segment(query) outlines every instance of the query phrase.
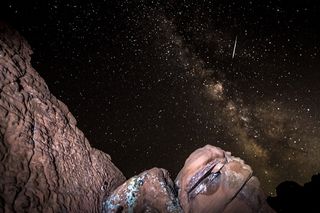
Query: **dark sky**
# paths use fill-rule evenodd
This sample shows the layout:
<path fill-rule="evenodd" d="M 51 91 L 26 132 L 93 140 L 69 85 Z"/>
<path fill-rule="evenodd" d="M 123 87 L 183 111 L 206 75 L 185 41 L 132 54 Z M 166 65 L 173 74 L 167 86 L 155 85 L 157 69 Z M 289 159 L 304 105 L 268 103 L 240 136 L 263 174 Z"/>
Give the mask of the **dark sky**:
<path fill-rule="evenodd" d="M 246 160 L 253 168 L 267 192 L 271 193 L 280 182 L 286 180 L 305 182 L 314 174 L 320 171 L 320 21 L 320 3 L 316 0 L 293 1 L 289 0 L 251 1 L 230 0 L 176 1 L 89 1 L 85 2 L 56 0 L 47 2 L 40 0 L 1 2 L 1 18 L 11 24 L 28 40 L 34 51 L 32 63 L 35 68 L 46 81 L 51 92 L 66 104 L 78 121 L 78 125 L 93 146 L 110 154 L 115 163 L 127 177 L 131 176 L 154 166 L 166 168 L 174 177 L 183 165 L 185 159 L 195 149 L 208 144 L 219 146 Z"/>

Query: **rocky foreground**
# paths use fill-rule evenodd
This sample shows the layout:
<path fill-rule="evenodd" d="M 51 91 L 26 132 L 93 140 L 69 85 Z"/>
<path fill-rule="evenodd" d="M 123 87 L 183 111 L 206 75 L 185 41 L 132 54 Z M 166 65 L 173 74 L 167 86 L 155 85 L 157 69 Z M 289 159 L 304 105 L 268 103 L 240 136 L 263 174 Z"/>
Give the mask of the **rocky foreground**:
<path fill-rule="evenodd" d="M 186 161 L 184 166 L 181 170 L 176 178 L 175 183 L 171 180 L 167 171 L 163 169 L 154 168 L 133 177 L 117 188 L 103 203 L 103 212 L 176 212 L 216 213 L 221 212 L 252 212 L 273 212 L 266 202 L 266 198 L 260 187 L 258 179 L 252 175 L 252 169 L 240 159 L 232 156 L 230 152 L 226 152 L 219 148 L 207 144 L 205 147 L 198 149 L 191 154 Z"/>
<path fill-rule="evenodd" d="M 233 157 L 230 153 L 209 145 L 197 150 L 190 155 L 175 181 L 171 180 L 169 173 L 165 169 L 154 168 L 131 178 L 125 182 L 125 177 L 111 161 L 110 156 L 98 150 L 92 148 L 82 132 L 77 128 L 75 119 L 64 104 L 52 95 L 44 81 L 31 66 L 31 47 L 15 30 L 0 22 L 0 212 L 174 212 L 268 212 L 272 211 L 266 203 L 264 194 L 261 190 L 258 179 L 252 175 L 252 169 L 240 159 Z"/>

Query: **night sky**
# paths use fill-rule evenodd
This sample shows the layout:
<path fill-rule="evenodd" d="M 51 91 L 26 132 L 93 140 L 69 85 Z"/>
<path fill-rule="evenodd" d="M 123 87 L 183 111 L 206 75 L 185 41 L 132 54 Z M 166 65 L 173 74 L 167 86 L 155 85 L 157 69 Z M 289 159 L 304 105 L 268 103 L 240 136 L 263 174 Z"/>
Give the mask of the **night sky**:
<path fill-rule="evenodd" d="M 185 159 L 194 150 L 206 144 L 218 146 L 242 158 L 251 166 L 266 192 L 271 193 L 280 182 L 290 180 L 302 183 L 309 181 L 312 175 L 320 171 L 320 2 L 316 0 L 305 0 L 297 2 L 290 0 L 249 1 L 229 0 L 175 1 L 133 1 L 114 0 L 80 3 L 76 1 L 55 0 L 47 2 L 39 1 L 22 1 L 1 2 L 0 18 L 13 26 L 28 40 L 34 51 L 32 64 L 45 80 L 51 92 L 66 104 L 78 121 L 78 125 L 93 146 L 111 155 L 113 161 L 128 178 L 154 166 L 166 168 L 173 178 L 182 167 Z"/>

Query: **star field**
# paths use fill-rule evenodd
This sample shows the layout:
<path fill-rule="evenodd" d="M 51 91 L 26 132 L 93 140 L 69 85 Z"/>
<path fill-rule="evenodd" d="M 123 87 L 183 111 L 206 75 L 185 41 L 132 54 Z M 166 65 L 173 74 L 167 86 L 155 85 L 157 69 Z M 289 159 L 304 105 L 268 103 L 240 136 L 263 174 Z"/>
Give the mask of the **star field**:
<path fill-rule="evenodd" d="M 80 3 L 73 1 L 66 2 L 55 0 L 47 3 L 40 1 L 29 3 L 7 2 L 1 6 L 3 19 L 18 29 L 26 38 L 34 49 L 32 64 L 46 81 L 52 93 L 64 102 L 75 116 L 79 126 L 93 146 L 109 153 L 117 166 L 128 177 L 154 166 L 166 168 L 174 177 L 181 168 L 186 157 L 195 149 L 206 144 L 218 146 L 245 160 L 253 169 L 267 193 L 273 193 L 276 186 L 284 180 L 293 180 L 303 183 L 320 170 L 320 119 L 319 115 L 320 73 L 320 43 L 319 4 L 312 0 L 297 3 L 293 1 L 249 1 L 242 3 L 235 1 L 107 1 Z"/>

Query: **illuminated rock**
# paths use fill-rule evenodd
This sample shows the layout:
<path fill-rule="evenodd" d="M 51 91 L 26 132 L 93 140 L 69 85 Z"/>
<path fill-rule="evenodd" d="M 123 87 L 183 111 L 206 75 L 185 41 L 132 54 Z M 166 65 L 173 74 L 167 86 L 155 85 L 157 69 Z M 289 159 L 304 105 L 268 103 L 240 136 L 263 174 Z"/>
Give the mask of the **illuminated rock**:
<path fill-rule="evenodd" d="M 129 179 L 124 184 L 120 186 L 114 191 L 112 195 L 107 198 L 104 203 L 103 209 L 105 213 L 118 212 L 182 212 L 177 196 L 175 193 L 174 184 L 170 178 L 168 172 L 163 169 L 153 168 Z"/>
<path fill-rule="evenodd" d="M 166 170 L 160 169 L 152 169 L 130 179 L 118 188 L 105 200 L 103 208 L 104 212 L 181 212 L 192 213 L 239 212 L 274 212 L 266 203 L 266 198 L 260 187 L 258 179 L 252 175 L 252 171 L 250 167 L 244 163 L 242 159 L 231 156 L 231 153 L 223 151 L 222 149 L 208 145 L 198 149 L 191 154 L 186 161 L 184 166 L 176 178 L 176 185 L 173 184 Z"/>
<path fill-rule="evenodd" d="M 266 198 L 260 187 L 258 179 L 252 175 L 252 171 L 250 167 L 244 163 L 244 161 L 239 158 L 233 157 L 230 152 L 226 152 L 219 148 L 207 144 L 205 147 L 198 149 L 191 154 L 186 161 L 184 166 L 178 175 L 175 182 L 178 188 L 179 200 L 184 212 L 200 212 L 204 213 L 223 212 L 273 212 L 266 203 Z"/>
<path fill-rule="evenodd" d="M 30 47 L 27 43 L 19 34 L 0 22 L 0 212 L 96 212 L 101 211 L 103 197 L 107 195 L 125 180 L 124 176 L 111 162 L 110 156 L 91 147 L 88 141 L 80 130 L 76 126 L 76 121 L 65 105 L 51 94 L 44 81 L 32 67 L 30 61 L 32 52 Z"/>

